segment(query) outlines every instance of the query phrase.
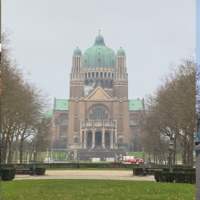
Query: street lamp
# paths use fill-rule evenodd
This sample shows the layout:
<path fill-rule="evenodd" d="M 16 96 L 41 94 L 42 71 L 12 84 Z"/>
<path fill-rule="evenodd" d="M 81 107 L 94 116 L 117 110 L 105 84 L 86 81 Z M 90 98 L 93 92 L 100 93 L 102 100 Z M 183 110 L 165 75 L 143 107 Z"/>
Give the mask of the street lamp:
<path fill-rule="evenodd" d="M 3 148 L 2 135 L 2 93 L 3 89 L 2 80 L 2 72 L 0 69 L 0 164 L 2 164 L 2 155 L 3 157 L 2 152 Z"/>
<path fill-rule="evenodd" d="M 197 190 L 196 197 L 198 199 L 200 199 L 200 117 L 198 113 L 197 124 L 197 131 L 195 143 L 196 145 L 195 151 L 196 149 L 196 186 Z"/>
<path fill-rule="evenodd" d="M 169 165 L 169 171 L 172 172 L 173 170 L 173 168 L 172 165 L 173 167 L 172 162 L 172 157 L 174 148 L 174 144 L 173 140 L 170 139 L 169 146 L 169 163 L 168 161 Z"/>

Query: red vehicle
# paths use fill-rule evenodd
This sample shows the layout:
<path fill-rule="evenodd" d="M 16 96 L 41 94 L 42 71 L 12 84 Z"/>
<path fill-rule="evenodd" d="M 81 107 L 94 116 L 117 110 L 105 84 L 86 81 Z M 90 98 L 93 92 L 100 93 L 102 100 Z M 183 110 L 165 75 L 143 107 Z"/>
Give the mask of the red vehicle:
<path fill-rule="evenodd" d="M 143 164 L 144 162 L 145 161 L 141 158 L 136 158 L 133 156 L 123 156 L 123 158 L 122 163 L 127 164 Z"/>

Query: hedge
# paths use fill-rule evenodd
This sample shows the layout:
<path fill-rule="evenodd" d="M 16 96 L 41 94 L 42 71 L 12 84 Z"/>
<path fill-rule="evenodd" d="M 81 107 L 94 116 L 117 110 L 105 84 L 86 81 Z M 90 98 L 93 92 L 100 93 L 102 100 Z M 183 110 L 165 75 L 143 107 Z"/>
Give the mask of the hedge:
<path fill-rule="evenodd" d="M 47 169 L 62 168 L 70 169 L 77 168 L 117 168 L 122 168 L 133 169 L 133 167 L 138 167 L 138 166 L 131 164 L 124 164 L 116 162 L 110 163 L 90 163 L 84 162 L 86 163 L 80 162 L 72 162 L 70 163 L 43 163 L 25 164 L 10 164 L 5 166 L 8 167 L 15 167 L 17 169 L 25 169 L 33 167 L 31 166 L 39 167 L 43 167 Z"/>
<path fill-rule="evenodd" d="M 180 171 L 172 171 L 174 172 L 166 171 L 159 171 L 155 172 L 154 177 L 157 182 L 167 182 L 184 183 L 189 183 L 194 184 L 196 182 L 196 178 L 195 171 L 182 171 L 178 170 Z"/>
<path fill-rule="evenodd" d="M 46 169 L 43 167 L 34 167 L 36 168 L 32 167 L 30 169 L 30 175 L 45 175 L 45 173 Z"/>
<path fill-rule="evenodd" d="M 144 168 L 134 168 L 133 171 L 133 175 L 138 176 L 146 176 L 147 174 L 147 170 Z"/>
<path fill-rule="evenodd" d="M 0 171 L 1 180 L 5 181 L 9 181 L 14 179 L 15 178 L 15 174 L 16 172 L 15 168 L 1 168 Z"/>

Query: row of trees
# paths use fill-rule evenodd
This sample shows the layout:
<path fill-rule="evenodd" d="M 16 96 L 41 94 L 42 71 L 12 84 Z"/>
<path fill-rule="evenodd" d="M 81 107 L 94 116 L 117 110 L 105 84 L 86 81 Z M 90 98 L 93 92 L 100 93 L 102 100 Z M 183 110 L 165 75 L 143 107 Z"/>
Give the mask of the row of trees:
<path fill-rule="evenodd" d="M 9 52 L 4 45 L 1 56 L 0 73 L 1 77 L 0 90 L 1 90 L 0 97 L 0 159 L 1 163 L 8 163 L 13 161 L 13 155 L 17 153 L 21 164 L 23 161 L 23 156 L 24 152 L 32 152 L 37 150 L 39 145 L 45 148 L 44 144 L 48 144 L 48 138 L 46 134 L 42 139 L 40 135 L 44 135 L 44 128 L 47 135 L 48 123 L 49 124 L 48 120 L 42 118 L 43 114 L 44 106 L 44 101 L 41 97 L 40 92 L 30 84 L 24 79 L 22 74 L 16 67 L 9 55 Z M 43 145 L 40 144 L 43 142 Z"/>
<path fill-rule="evenodd" d="M 173 163 L 175 164 L 178 158 L 176 157 L 181 157 L 183 164 L 193 166 L 194 134 L 196 130 L 195 111 L 195 65 L 193 61 L 188 60 L 183 62 L 184 63 L 177 67 L 178 68 L 166 78 L 162 86 L 160 86 L 155 95 L 153 95 L 148 99 L 146 113 L 144 116 L 143 123 L 144 134 L 142 138 L 142 141 L 144 145 L 145 151 L 154 156 L 154 161 L 158 163 L 163 163 L 167 162 L 169 153 L 168 150 L 169 146 L 169 142 L 173 143 Z"/>

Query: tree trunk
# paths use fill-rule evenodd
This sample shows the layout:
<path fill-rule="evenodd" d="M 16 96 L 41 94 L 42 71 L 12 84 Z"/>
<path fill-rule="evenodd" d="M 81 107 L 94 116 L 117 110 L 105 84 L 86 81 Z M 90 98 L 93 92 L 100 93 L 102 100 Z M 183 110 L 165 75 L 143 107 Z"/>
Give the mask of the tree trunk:
<path fill-rule="evenodd" d="M 187 163 L 186 155 L 187 153 L 187 149 L 186 151 L 187 147 L 186 136 L 184 136 L 183 141 L 182 150 L 183 148 L 182 155 L 182 159 L 183 165 L 186 165 Z"/>
<path fill-rule="evenodd" d="M 7 161 L 8 163 L 12 163 L 13 155 L 12 142 L 9 142 L 8 147 L 8 156 Z"/>
<path fill-rule="evenodd" d="M 24 163 L 23 162 L 23 152 L 24 148 L 23 150 L 24 146 L 24 140 L 23 136 L 20 140 L 19 149 L 19 156 L 20 164 Z"/>
<path fill-rule="evenodd" d="M 12 163 L 13 157 L 13 148 L 11 147 L 13 147 L 14 133 L 15 132 L 11 132 L 10 135 L 8 143 L 8 163 Z"/>
<path fill-rule="evenodd" d="M 177 147 L 177 134 L 175 134 L 174 139 L 174 145 L 173 158 L 173 165 L 176 165 L 176 161 Z"/>
<path fill-rule="evenodd" d="M 4 164 L 6 160 L 6 156 L 7 148 L 5 137 L 3 137 L 2 140 L 1 144 L 2 146 L 1 159 L 1 163 Z"/>
<path fill-rule="evenodd" d="M 20 135 L 20 139 L 19 150 L 19 155 L 20 163 L 24 162 L 23 161 L 23 156 L 24 148 L 25 134 L 27 127 L 26 125 L 25 127 Z"/>
<path fill-rule="evenodd" d="M 193 158 L 194 144 L 194 139 L 192 134 L 189 139 L 188 146 L 188 155 L 187 153 L 188 159 L 188 166 L 192 167 L 193 165 Z"/>
<path fill-rule="evenodd" d="M 3 157 L 4 163 L 7 163 L 8 161 L 8 155 L 9 141 L 9 137 L 8 139 L 9 132 L 8 134 L 7 132 L 6 137 L 4 141 L 3 150 Z"/>

